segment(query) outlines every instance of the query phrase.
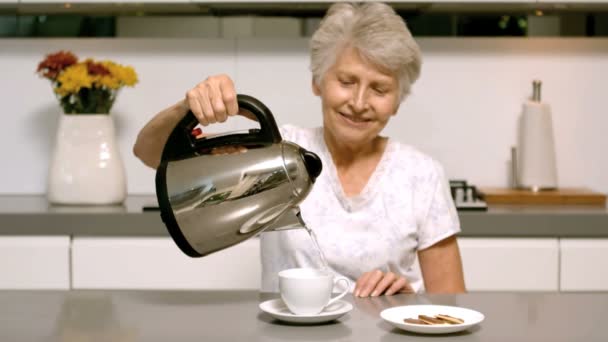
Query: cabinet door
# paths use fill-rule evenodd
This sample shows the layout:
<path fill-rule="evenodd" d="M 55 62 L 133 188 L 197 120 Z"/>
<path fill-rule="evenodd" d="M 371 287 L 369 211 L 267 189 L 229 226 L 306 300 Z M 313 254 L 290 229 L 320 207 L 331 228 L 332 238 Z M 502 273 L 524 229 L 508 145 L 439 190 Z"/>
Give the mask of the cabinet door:
<path fill-rule="evenodd" d="M 561 264 L 560 283 L 560 289 L 563 291 L 608 291 L 608 239 L 560 239 Z"/>
<path fill-rule="evenodd" d="M 459 238 L 459 242 L 463 263 L 466 286 L 469 291 L 558 291 L 558 240 L 551 238 Z"/>
<path fill-rule="evenodd" d="M 69 289 L 70 283 L 69 260 L 70 240 L 69 236 L 1 236 L 0 241 L 0 289 Z"/>
<path fill-rule="evenodd" d="M 201 258 L 191 258 L 182 253 L 172 240 L 168 238 L 74 238 L 72 249 L 72 287 L 78 289 L 256 289 L 260 289 L 261 277 L 261 270 L 258 239 L 251 239 L 226 249 Z"/>
<path fill-rule="evenodd" d="M 188 0 L 110 0 L 112 1 L 104 0 L 72 0 L 68 1 L 56 0 L 20 0 L 21 3 L 27 4 L 31 3 L 38 4 L 60 4 L 71 3 L 82 4 L 80 3 L 88 4 L 101 4 L 105 3 L 110 4 L 121 4 L 136 3 L 141 5 L 143 3 L 188 3 L 192 1 Z"/>

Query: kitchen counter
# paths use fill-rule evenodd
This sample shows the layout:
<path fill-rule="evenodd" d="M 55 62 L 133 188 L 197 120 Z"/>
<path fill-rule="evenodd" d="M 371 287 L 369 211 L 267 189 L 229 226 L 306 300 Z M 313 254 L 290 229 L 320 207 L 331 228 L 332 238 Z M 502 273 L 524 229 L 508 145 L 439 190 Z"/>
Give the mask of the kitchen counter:
<path fill-rule="evenodd" d="M 165 226 L 160 219 L 158 211 L 143 211 L 143 206 L 156 206 L 156 196 L 129 196 L 123 205 L 107 206 L 62 206 L 50 205 L 44 196 L 24 196 L 2 195 L 0 199 L 0 235 L 60 235 L 83 236 L 168 236 Z M 608 210 L 604 207 L 563 206 L 559 207 L 517 206 L 492 206 L 485 212 L 459 211 L 462 229 L 460 236 L 481 237 L 608 237 Z"/>
<path fill-rule="evenodd" d="M 608 331 L 604 327 L 604 321 L 608 314 L 608 293 L 567 293 L 473 293 L 457 295 L 417 295 L 403 294 L 387 297 L 363 298 L 345 297 L 355 305 L 352 311 L 333 322 L 311 326 L 280 323 L 258 309 L 258 304 L 267 299 L 275 298 L 278 294 L 261 294 L 257 292 L 228 291 L 0 291 L 0 335 L 3 341 L 143 341 L 150 342 L 181 341 L 377 341 L 426 341 L 434 336 L 413 334 L 396 329 L 381 319 L 379 314 L 384 308 L 415 304 L 434 304 L 459 306 L 477 310 L 485 315 L 485 321 L 470 330 L 436 338 L 447 337 L 451 341 L 536 341 L 569 342 L 574 341 L 597 342 L 608 340 Z"/>

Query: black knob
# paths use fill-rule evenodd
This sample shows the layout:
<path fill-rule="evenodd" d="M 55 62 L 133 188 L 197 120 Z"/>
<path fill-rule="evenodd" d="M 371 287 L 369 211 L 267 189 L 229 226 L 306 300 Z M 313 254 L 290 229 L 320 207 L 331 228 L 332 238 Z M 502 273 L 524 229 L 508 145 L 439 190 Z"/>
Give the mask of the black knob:
<path fill-rule="evenodd" d="M 303 157 L 305 166 L 313 183 L 320 174 L 322 170 L 322 163 L 319 157 L 315 153 L 308 151 L 304 149 L 301 149 L 301 153 Z"/>

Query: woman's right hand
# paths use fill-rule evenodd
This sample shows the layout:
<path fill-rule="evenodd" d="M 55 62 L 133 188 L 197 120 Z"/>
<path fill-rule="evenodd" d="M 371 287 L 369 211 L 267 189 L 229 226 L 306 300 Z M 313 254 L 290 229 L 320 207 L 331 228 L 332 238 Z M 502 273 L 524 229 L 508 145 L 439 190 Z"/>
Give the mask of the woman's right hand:
<path fill-rule="evenodd" d="M 389 296 L 398 293 L 413 293 L 415 292 L 406 278 L 390 271 L 385 273 L 378 269 L 365 273 L 357 280 L 353 295 L 356 297 L 369 297 L 367 296 L 375 297 L 381 295 L 385 295 Z"/>
<path fill-rule="evenodd" d="M 185 101 L 202 126 L 206 126 L 213 123 L 220 122 L 225 122 L 229 116 L 237 115 L 239 111 L 234 83 L 230 77 L 224 74 L 211 76 L 188 91 L 185 97 Z"/>

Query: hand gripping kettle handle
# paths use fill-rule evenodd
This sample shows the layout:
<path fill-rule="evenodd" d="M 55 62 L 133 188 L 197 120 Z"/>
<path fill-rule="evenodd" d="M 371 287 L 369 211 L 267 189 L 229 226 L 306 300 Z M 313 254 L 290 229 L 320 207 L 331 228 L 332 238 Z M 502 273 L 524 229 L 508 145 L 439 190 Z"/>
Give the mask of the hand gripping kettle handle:
<path fill-rule="evenodd" d="M 190 110 L 186 115 L 177 125 L 171 134 L 163 151 L 162 157 L 162 161 L 179 159 L 190 156 L 198 151 L 209 149 L 222 146 L 234 145 L 251 146 L 263 146 L 281 142 L 282 140 L 278 127 L 270 110 L 261 102 L 252 96 L 241 94 L 237 94 L 237 101 L 240 110 L 246 110 L 252 113 L 257 119 L 260 125 L 260 129 L 252 129 L 247 133 L 238 133 L 198 139 L 192 135 L 192 131 L 199 122 Z"/>

